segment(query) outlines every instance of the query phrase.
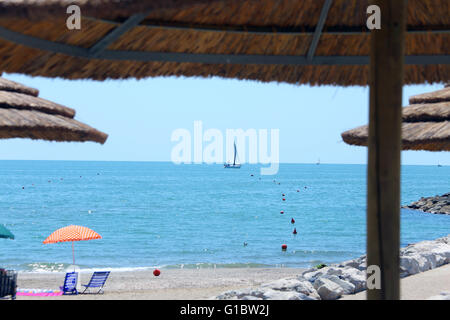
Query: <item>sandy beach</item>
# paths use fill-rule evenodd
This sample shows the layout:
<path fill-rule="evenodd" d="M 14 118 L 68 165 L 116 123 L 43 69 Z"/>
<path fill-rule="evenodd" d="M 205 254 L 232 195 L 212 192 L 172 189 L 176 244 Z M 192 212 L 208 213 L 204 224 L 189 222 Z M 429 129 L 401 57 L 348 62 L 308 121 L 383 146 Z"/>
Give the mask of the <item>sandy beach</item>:
<path fill-rule="evenodd" d="M 164 300 L 185 300 L 208 299 L 228 290 L 253 287 L 269 281 L 299 275 L 304 269 L 290 268 L 220 268 L 218 269 L 163 269 L 160 276 L 156 277 L 152 274 L 152 270 L 138 271 L 112 271 L 110 277 L 107 281 L 104 289 L 105 293 L 97 295 L 91 294 L 68 296 L 41 297 L 29 296 L 17 296 L 17 300 L 28 300 L 33 299 L 48 300 L 55 299 L 59 300 L 70 299 L 78 300 L 87 299 L 107 299 L 120 300 L 141 299 Z M 64 273 L 56 272 L 54 273 L 18 273 L 18 288 L 37 289 L 58 289 L 64 282 Z M 91 274 L 82 272 L 81 283 L 87 283 Z"/>

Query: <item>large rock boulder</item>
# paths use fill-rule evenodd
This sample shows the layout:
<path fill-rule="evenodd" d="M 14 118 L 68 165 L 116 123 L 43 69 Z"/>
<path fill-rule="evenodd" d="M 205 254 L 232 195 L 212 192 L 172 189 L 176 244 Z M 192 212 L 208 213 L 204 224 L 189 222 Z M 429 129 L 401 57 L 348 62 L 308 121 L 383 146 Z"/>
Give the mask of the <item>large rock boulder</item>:
<path fill-rule="evenodd" d="M 355 292 L 355 285 L 348 281 L 344 280 L 337 276 L 333 275 L 325 275 L 322 279 L 327 279 L 332 281 L 338 285 L 342 290 L 342 294 L 347 294 L 345 295 L 352 294 Z"/>
<path fill-rule="evenodd" d="M 347 267 L 342 269 L 342 275 L 339 277 L 342 279 L 349 282 L 355 286 L 354 292 L 356 293 L 362 291 L 366 289 L 366 274 L 365 272 L 355 268 Z"/>
<path fill-rule="evenodd" d="M 316 300 L 302 293 L 291 291 L 282 291 L 269 289 L 264 293 L 263 298 L 265 300 Z"/>
<path fill-rule="evenodd" d="M 309 296 L 314 299 L 318 299 L 320 298 L 313 286 L 310 282 L 302 278 L 298 279 L 294 278 L 289 279 L 282 279 L 263 284 L 261 287 L 263 289 L 271 289 L 281 291 L 294 291 Z"/>
<path fill-rule="evenodd" d="M 342 295 L 344 291 L 338 284 L 324 277 L 323 277 L 316 279 L 314 283 L 314 287 L 322 300 L 333 300 L 337 299 L 342 296 Z"/>

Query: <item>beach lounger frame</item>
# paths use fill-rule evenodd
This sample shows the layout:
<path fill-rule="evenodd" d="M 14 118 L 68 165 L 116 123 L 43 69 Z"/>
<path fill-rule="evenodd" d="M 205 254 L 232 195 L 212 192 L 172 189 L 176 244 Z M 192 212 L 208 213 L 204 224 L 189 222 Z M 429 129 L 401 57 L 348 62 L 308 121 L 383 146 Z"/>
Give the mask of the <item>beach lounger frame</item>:
<path fill-rule="evenodd" d="M 76 272 L 67 272 L 65 276 L 64 284 L 60 288 L 63 293 L 63 295 L 76 294 L 74 295 L 78 294 L 76 287 L 78 279 L 78 273 Z"/>
<path fill-rule="evenodd" d="M 102 294 L 104 293 L 103 288 L 105 283 L 109 276 L 110 272 L 111 271 L 97 271 L 93 273 L 89 282 L 87 285 L 83 285 L 85 288 L 83 292 L 80 293 L 83 294 L 90 294 L 88 293 L 95 294 Z M 97 292 L 86 292 L 86 291 L 91 288 L 99 288 Z"/>

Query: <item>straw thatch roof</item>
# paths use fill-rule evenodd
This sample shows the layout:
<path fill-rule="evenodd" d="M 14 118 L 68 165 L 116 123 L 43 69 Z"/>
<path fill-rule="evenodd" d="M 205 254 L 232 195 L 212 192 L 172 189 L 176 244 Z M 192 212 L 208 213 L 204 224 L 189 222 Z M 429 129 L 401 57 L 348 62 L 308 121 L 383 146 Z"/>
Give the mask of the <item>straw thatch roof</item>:
<path fill-rule="evenodd" d="M 38 89 L 31 88 L 19 83 L 0 77 L 0 91 L 6 91 L 22 93 L 33 96 L 37 97 L 39 93 Z"/>
<path fill-rule="evenodd" d="M 72 79 L 87 78 L 99 80 L 135 77 L 139 78 L 170 75 L 181 76 L 219 77 L 284 82 L 300 84 L 368 85 L 369 31 L 366 26 L 368 0 L 136 0 L 74 0 L 8 0 L 0 2 L 0 71 L 24 73 L 35 76 L 60 77 Z M 450 2 L 446 0 L 408 0 L 405 70 L 404 79 L 406 84 L 429 82 L 446 82 L 450 80 L 450 60 L 449 54 L 450 34 Z M 82 17 L 80 30 L 69 30 L 66 26 L 66 6 L 73 3 L 80 5 Z"/>
<path fill-rule="evenodd" d="M 443 89 L 428 93 L 412 96 L 409 100 L 411 105 L 403 108 L 402 119 L 403 119 L 402 128 L 402 150 L 409 150 L 448 151 L 450 151 L 450 86 Z M 368 126 L 366 125 L 342 133 L 342 137 L 345 142 L 352 145 L 367 146 L 368 134 Z"/>
<path fill-rule="evenodd" d="M 106 134 L 73 119 L 75 114 L 75 110 L 38 97 L 38 91 L 15 82 L 0 78 L 0 138 L 22 138 L 41 139 L 55 141 L 93 141 L 103 144 L 107 138 Z"/>

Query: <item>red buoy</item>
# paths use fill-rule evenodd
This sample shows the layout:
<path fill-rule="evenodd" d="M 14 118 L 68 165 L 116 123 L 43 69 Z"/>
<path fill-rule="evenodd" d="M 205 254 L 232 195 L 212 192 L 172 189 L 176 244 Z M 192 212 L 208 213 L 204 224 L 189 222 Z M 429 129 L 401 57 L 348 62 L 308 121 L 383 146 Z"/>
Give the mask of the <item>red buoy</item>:
<path fill-rule="evenodd" d="M 294 228 L 293 234 L 296 235 L 297 233 L 296 228 Z"/>
<path fill-rule="evenodd" d="M 286 251 L 287 249 L 287 245 L 286 244 L 282 244 L 281 248 L 282 248 L 283 251 Z"/>
<path fill-rule="evenodd" d="M 280 214 L 284 214 L 284 211 L 280 211 Z"/>
<path fill-rule="evenodd" d="M 154 277 L 155 276 L 159 276 L 161 273 L 159 269 L 155 269 L 153 272 Z"/>
<path fill-rule="evenodd" d="M 284 198 L 281 200 L 285 201 L 287 199 Z"/>
<path fill-rule="evenodd" d="M 291 224 L 295 224 L 295 221 L 293 217 L 291 220 Z"/>

